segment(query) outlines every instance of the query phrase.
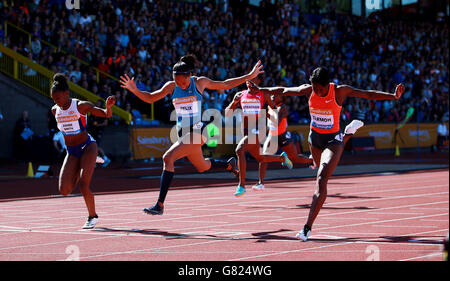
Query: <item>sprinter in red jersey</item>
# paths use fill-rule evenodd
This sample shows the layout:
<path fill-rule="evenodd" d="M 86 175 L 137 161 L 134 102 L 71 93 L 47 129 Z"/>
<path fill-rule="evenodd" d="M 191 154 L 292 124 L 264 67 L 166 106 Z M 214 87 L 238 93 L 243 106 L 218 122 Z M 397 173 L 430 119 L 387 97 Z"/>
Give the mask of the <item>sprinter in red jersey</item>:
<path fill-rule="evenodd" d="M 313 160 L 304 155 L 298 153 L 292 139 L 289 131 L 287 130 L 288 124 L 287 120 L 288 112 L 282 96 L 270 96 L 271 99 L 271 103 L 268 107 L 267 117 L 268 135 L 263 146 L 263 154 L 268 155 L 275 154 L 278 150 L 280 148 L 286 153 L 288 158 L 294 163 L 310 165 L 313 166 Z M 259 162 L 259 182 L 251 188 L 254 190 L 259 191 L 264 190 L 264 182 L 267 166 L 267 162 Z"/>
<path fill-rule="evenodd" d="M 263 110 L 264 105 L 267 104 L 274 106 L 269 96 L 257 91 L 249 92 L 249 90 L 245 90 L 237 93 L 232 101 L 225 110 L 225 116 L 227 117 L 231 116 L 236 108 L 240 106 L 242 113 L 242 121 L 241 126 L 243 138 L 240 141 L 236 149 L 237 159 L 238 157 L 239 180 L 239 184 L 234 194 L 237 197 L 244 195 L 246 191 L 245 185 L 246 167 L 246 160 L 245 155 L 248 151 L 259 163 L 268 162 L 278 162 L 290 169 L 292 169 L 292 163 L 284 152 L 280 155 L 263 155 L 261 152 L 261 148 L 259 140 L 258 122 L 262 117 L 265 124 L 266 117 L 265 110 Z M 257 84 L 261 82 L 260 78 L 257 77 L 250 81 Z M 265 135 L 265 131 L 260 133 Z"/>

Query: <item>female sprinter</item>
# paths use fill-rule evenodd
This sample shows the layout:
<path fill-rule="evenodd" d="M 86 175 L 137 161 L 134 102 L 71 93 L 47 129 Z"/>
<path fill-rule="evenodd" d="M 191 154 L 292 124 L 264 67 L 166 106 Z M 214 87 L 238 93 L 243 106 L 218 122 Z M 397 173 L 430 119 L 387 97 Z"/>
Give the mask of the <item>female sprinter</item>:
<path fill-rule="evenodd" d="M 372 90 L 360 90 L 347 85 L 336 85 L 330 82 L 329 72 L 326 68 L 320 67 L 314 70 L 310 78 L 311 85 L 305 84 L 298 87 L 291 87 L 287 88 L 283 87 L 261 88 L 255 85 L 250 85 L 250 91 L 255 93 L 261 91 L 266 94 L 282 95 L 289 96 L 306 96 L 309 101 L 309 109 L 311 117 L 310 132 L 308 140 L 313 158 L 314 162 L 319 164 L 316 182 L 316 190 L 313 196 L 309 214 L 307 221 L 302 230 L 297 234 L 297 238 L 306 242 L 310 234 L 313 224 L 327 196 L 327 184 L 328 180 L 334 171 L 341 157 L 344 146 L 344 138 L 339 125 L 340 114 L 342 105 L 347 97 L 353 97 L 377 100 L 388 100 L 399 99 L 405 90 L 402 84 L 397 85 L 394 94 L 390 93 Z M 355 128 L 349 128 L 350 131 L 355 131 Z"/>
<path fill-rule="evenodd" d="M 112 112 L 111 107 L 115 104 L 115 100 L 114 96 L 107 97 L 105 110 L 94 106 L 91 102 L 77 100 L 69 97 L 69 88 L 67 78 L 62 74 L 55 74 L 51 92 L 52 98 L 56 104 L 52 107 L 52 112 L 57 122 L 58 129 L 62 132 L 67 149 L 67 153 L 60 172 L 59 181 L 59 190 L 61 194 L 65 196 L 71 193 L 78 183 L 87 207 L 89 216 L 82 229 L 93 229 L 99 220 L 95 208 L 94 197 L 90 190 L 90 183 L 93 174 L 97 156 L 97 146 L 95 140 L 86 132 L 86 114 L 90 113 L 95 116 L 108 118 L 112 116 Z"/>
<path fill-rule="evenodd" d="M 243 136 L 236 148 L 236 152 L 238 160 L 239 178 L 239 183 L 234 194 L 237 197 L 244 195 L 246 191 L 245 185 L 246 167 L 246 152 L 248 151 L 259 163 L 274 162 L 281 162 L 282 164 L 292 170 L 292 163 L 285 152 L 279 156 L 271 155 L 265 155 L 261 154 L 260 149 L 261 149 L 259 140 L 258 121 L 261 118 L 266 119 L 266 114 L 261 114 L 265 104 L 270 104 L 272 103 L 269 96 L 259 92 L 250 94 L 248 90 L 236 93 L 232 101 L 225 110 L 225 116 L 227 117 L 231 116 L 236 108 L 240 105 L 242 112 L 243 119 L 241 123 L 241 127 Z M 251 81 L 257 85 L 261 82 L 261 78 L 257 77 Z"/>
<path fill-rule="evenodd" d="M 295 147 L 292 141 L 290 134 L 287 130 L 288 125 L 287 120 L 288 112 L 286 106 L 283 102 L 283 96 L 270 96 L 271 102 L 270 104 L 269 102 L 267 123 L 269 131 L 268 137 L 267 137 L 263 146 L 263 151 L 264 155 L 270 155 L 276 153 L 280 147 L 290 160 L 294 163 L 313 165 L 313 160 L 301 154 L 299 156 Z M 251 188 L 254 190 L 260 191 L 264 190 L 264 180 L 267 167 L 267 163 L 261 162 L 259 164 L 259 182 Z"/>
<path fill-rule="evenodd" d="M 202 136 L 202 130 L 206 125 L 201 121 L 202 111 L 203 92 L 205 89 L 218 90 L 227 90 L 236 87 L 249 80 L 254 78 L 263 72 L 261 63 L 259 60 L 250 73 L 240 77 L 228 79 L 224 81 L 214 81 L 206 77 L 202 77 L 192 76 L 195 70 L 196 60 L 191 54 L 183 57 L 173 66 L 173 81 L 169 81 L 160 89 L 151 93 L 139 90 L 136 86 L 134 79 L 130 79 L 127 75 L 121 77 L 121 81 L 122 87 L 130 91 L 142 100 L 148 103 L 153 103 L 171 94 L 177 117 L 177 126 L 179 138 L 166 152 L 163 156 L 163 170 L 160 183 L 160 193 L 157 203 L 151 207 L 142 210 L 148 214 L 157 215 L 162 215 L 164 210 L 164 202 L 171 182 L 174 175 L 174 162 L 179 159 L 187 157 L 200 173 L 216 167 L 225 169 L 236 174 L 236 164 L 231 161 L 222 161 L 204 158 L 201 147 L 207 141 L 206 137 Z"/>
<path fill-rule="evenodd" d="M 263 154 L 274 154 L 280 148 L 287 153 L 288 158 L 294 163 L 305 164 L 309 165 L 314 169 L 316 165 L 315 165 L 311 155 L 309 158 L 301 154 L 297 154 L 297 151 L 291 139 L 290 132 L 286 130 L 288 126 L 287 119 L 288 113 L 285 105 L 283 101 L 284 96 L 276 95 L 272 95 L 271 98 L 273 105 L 269 105 L 268 113 L 269 117 L 267 120 L 268 124 L 269 133 L 263 146 Z M 344 146 L 351 137 L 360 127 L 365 124 L 361 121 L 356 119 L 347 125 L 344 131 Z M 251 189 L 258 191 L 264 190 L 264 180 L 267 167 L 267 163 L 259 163 L 259 183 L 255 185 Z M 273 142 L 277 144 L 276 146 L 272 146 Z"/>

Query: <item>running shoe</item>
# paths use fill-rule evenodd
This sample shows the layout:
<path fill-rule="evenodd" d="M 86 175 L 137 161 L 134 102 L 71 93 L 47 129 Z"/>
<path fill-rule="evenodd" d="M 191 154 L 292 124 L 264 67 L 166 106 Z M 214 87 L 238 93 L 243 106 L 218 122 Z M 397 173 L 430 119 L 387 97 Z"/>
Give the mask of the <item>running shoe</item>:
<path fill-rule="evenodd" d="M 286 152 L 282 152 L 280 156 L 282 156 L 284 158 L 284 162 L 282 162 L 282 166 L 284 166 L 288 168 L 288 169 L 292 169 L 293 167 L 293 165 L 291 161 L 288 157 Z"/>
<path fill-rule="evenodd" d="M 309 226 L 305 225 L 301 231 L 297 233 L 296 238 L 302 240 L 304 242 L 306 242 L 311 233 L 311 228 Z"/>
<path fill-rule="evenodd" d="M 143 209 L 143 213 L 144 212 L 148 214 L 155 215 L 163 215 L 164 209 L 164 207 L 162 207 L 157 203 L 151 207 Z"/>
<path fill-rule="evenodd" d="M 246 189 L 244 188 L 240 185 L 238 185 L 238 186 L 235 193 L 234 192 L 234 196 L 238 197 L 242 196 L 246 193 Z"/>
<path fill-rule="evenodd" d="M 97 164 L 101 164 L 105 163 L 105 160 L 99 156 L 96 157 L 96 162 Z"/>
<path fill-rule="evenodd" d="M 94 217 L 89 216 L 87 220 L 83 226 L 82 229 L 93 229 L 96 225 L 98 221 L 98 216 L 94 216 Z"/>
<path fill-rule="evenodd" d="M 365 124 L 361 121 L 356 119 L 349 124 L 345 127 L 344 134 L 349 135 L 355 134 L 358 129 L 360 128 Z"/>
<path fill-rule="evenodd" d="M 104 159 L 104 164 L 103 162 L 102 167 L 107 167 L 111 162 L 111 161 L 105 154 Z"/>
<path fill-rule="evenodd" d="M 237 168 L 237 161 L 235 157 L 231 157 L 231 158 L 227 160 L 228 165 L 229 166 L 225 169 L 230 172 L 237 178 L 239 177 L 239 170 Z"/>
<path fill-rule="evenodd" d="M 257 191 L 264 191 L 265 187 L 264 188 L 264 184 L 259 183 L 257 184 L 253 186 L 252 185 L 252 190 Z"/>

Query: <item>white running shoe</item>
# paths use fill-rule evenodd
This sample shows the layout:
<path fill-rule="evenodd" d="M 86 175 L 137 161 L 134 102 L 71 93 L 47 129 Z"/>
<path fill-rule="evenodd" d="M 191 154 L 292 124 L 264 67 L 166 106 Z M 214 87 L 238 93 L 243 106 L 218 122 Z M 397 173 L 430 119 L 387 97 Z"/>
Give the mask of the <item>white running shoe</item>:
<path fill-rule="evenodd" d="M 345 127 L 344 134 L 348 135 L 355 134 L 357 130 L 363 126 L 365 124 L 361 121 L 356 119 L 349 124 Z"/>
<path fill-rule="evenodd" d="M 98 217 L 88 217 L 87 221 L 85 223 L 82 228 L 85 229 L 93 229 L 96 225 L 98 221 Z"/>
<path fill-rule="evenodd" d="M 259 183 L 257 184 L 253 186 L 252 185 L 252 190 L 257 191 L 264 191 L 265 187 L 264 188 L 264 184 L 261 184 Z"/>
<path fill-rule="evenodd" d="M 304 242 L 306 242 L 311 233 L 311 231 L 312 230 L 308 229 L 306 231 L 304 226 L 301 231 L 297 233 L 296 238 L 302 240 Z"/>
<path fill-rule="evenodd" d="M 96 159 L 96 163 L 101 164 L 105 163 L 105 160 L 99 156 L 97 156 Z"/>

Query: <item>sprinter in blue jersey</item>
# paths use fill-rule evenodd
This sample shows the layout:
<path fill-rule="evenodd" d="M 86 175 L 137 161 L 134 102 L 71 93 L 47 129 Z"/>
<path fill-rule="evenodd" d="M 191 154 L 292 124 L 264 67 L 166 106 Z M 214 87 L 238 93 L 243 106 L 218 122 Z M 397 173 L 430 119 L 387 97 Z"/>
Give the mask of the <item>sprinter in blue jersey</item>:
<path fill-rule="evenodd" d="M 161 99 L 170 94 L 172 95 L 172 102 L 176 112 L 177 120 L 178 140 L 167 150 L 163 156 L 163 160 L 164 164 L 160 182 L 160 192 L 158 200 L 156 204 L 142 211 L 154 215 L 162 215 L 164 210 L 164 202 L 171 182 L 174 175 L 174 162 L 179 159 L 187 157 L 200 173 L 215 168 L 220 168 L 232 172 L 237 176 L 238 172 L 236 168 L 236 159 L 233 158 L 227 161 L 216 160 L 209 158 L 204 158 L 201 146 L 207 141 L 206 137 L 201 134 L 202 130 L 206 125 L 201 119 L 202 113 L 203 92 L 205 89 L 218 90 L 227 90 L 238 86 L 256 77 L 263 72 L 263 67 L 260 61 L 253 67 L 252 71 L 245 75 L 240 77 L 228 79 L 224 81 L 214 81 L 206 77 L 201 77 L 193 76 L 196 64 L 196 58 L 191 55 L 185 55 L 173 66 L 173 81 L 169 81 L 160 89 L 153 92 L 148 92 L 142 91 L 137 88 L 133 78 L 129 79 L 128 75 L 121 76 L 121 87 L 125 88 L 147 103 L 152 103 Z"/>

